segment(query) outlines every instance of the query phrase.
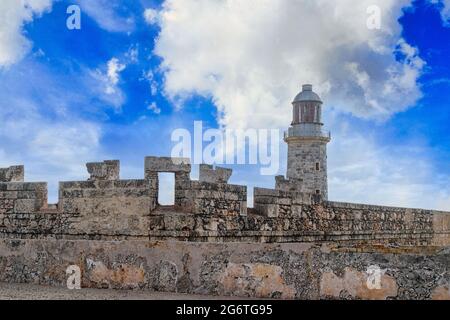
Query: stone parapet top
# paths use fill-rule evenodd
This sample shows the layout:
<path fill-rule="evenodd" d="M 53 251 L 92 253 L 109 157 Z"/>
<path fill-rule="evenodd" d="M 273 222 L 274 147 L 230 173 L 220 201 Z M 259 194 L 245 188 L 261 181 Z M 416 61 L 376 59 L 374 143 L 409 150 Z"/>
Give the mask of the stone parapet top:
<path fill-rule="evenodd" d="M 127 179 L 125 180 L 101 180 L 79 181 L 64 181 L 59 183 L 60 188 L 65 189 L 97 189 L 120 188 L 145 188 L 149 186 L 149 181 L 144 179 Z"/>
<path fill-rule="evenodd" d="M 343 202 L 329 201 L 325 201 L 323 205 L 336 208 L 363 209 L 372 210 L 378 210 L 401 211 L 409 210 L 414 211 L 423 211 L 437 213 L 445 213 L 450 214 L 450 212 L 448 212 L 437 210 L 417 208 L 398 207 L 392 206 L 372 205 L 368 204 L 352 203 Z"/>

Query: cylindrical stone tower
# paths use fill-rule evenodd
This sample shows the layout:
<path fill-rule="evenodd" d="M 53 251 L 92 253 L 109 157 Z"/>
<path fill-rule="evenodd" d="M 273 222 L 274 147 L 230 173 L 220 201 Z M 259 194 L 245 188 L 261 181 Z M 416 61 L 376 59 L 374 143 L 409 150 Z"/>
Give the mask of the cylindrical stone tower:
<path fill-rule="evenodd" d="M 302 86 L 302 91 L 295 98 L 293 102 L 293 120 L 290 128 L 285 134 L 284 140 L 288 145 L 287 179 L 294 185 L 298 191 L 313 194 L 320 194 L 325 201 L 328 197 L 327 168 L 327 153 L 326 148 L 331 139 L 330 133 L 323 130 L 323 124 L 321 120 L 321 115 L 322 101 L 318 95 L 312 91 L 312 85 L 307 84 Z"/>

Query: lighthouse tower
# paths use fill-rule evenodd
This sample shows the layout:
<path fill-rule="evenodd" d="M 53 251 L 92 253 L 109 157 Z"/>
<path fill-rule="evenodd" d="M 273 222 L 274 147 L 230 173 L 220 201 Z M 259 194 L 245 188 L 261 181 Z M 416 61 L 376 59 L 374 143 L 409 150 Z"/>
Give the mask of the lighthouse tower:
<path fill-rule="evenodd" d="M 322 102 L 320 98 L 312 89 L 312 85 L 306 84 L 302 86 L 302 91 L 295 98 L 293 102 L 293 120 L 291 126 L 285 134 L 284 139 L 288 146 L 287 179 L 289 183 L 296 191 L 320 195 L 326 201 L 328 197 L 327 170 L 327 153 L 326 148 L 331 139 L 330 133 L 323 130 L 323 125 L 321 117 Z"/>

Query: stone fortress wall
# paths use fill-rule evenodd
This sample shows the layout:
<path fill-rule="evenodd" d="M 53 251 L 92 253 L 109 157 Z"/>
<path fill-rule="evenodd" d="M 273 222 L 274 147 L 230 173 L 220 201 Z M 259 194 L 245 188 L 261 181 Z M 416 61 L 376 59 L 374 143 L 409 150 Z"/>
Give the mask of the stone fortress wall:
<path fill-rule="evenodd" d="M 233 171 L 229 169 L 200 164 L 199 180 L 190 179 L 191 165 L 188 158 L 145 157 L 144 179 L 120 180 L 120 161 L 113 160 L 86 164 L 90 178 L 86 181 L 60 182 L 59 187 L 59 200 L 57 204 L 48 205 L 47 182 L 24 182 L 24 166 L 0 169 L 0 282 L 21 282 L 60 286 L 66 285 L 68 267 L 76 266 L 82 271 L 82 287 L 126 289 L 144 289 L 173 292 L 289 299 L 450 299 L 450 212 L 334 202 L 328 200 L 327 161 L 326 147 L 332 136 L 323 130 L 321 119 L 322 101 L 309 84 L 304 86 L 293 102 L 293 120 L 285 138 L 288 148 L 287 175 L 275 177 L 275 189 L 254 188 L 254 208 L 247 207 L 247 187 L 228 183 Z M 174 206 L 159 206 L 159 173 L 173 173 L 175 177 Z M 369 286 L 368 269 L 378 268 L 377 287 Z"/>
<path fill-rule="evenodd" d="M 301 193 L 283 177 L 277 177 L 277 189 L 254 188 L 254 208 L 247 208 L 247 187 L 227 184 L 232 173 L 230 169 L 201 165 L 198 182 L 190 179 L 191 166 L 188 159 L 146 157 L 144 180 L 119 180 L 120 165 L 117 160 L 86 164 L 91 177 L 87 181 L 61 182 L 59 186 L 59 202 L 55 205 L 47 204 L 47 183 L 24 182 L 24 168 L 20 166 L 0 170 L 0 281 L 58 286 L 66 286 L 68 266 L 77 265 L 82 273 L 82 287 L 151 290 L 182 293 L 292 299 L 450 299 L 450 255 L 448 249 L 450 241 L 450 213 L 429 210 L 398 208 L 324 201 L 320 195 Z M 159 206 L 158 201 L 158 172 L 172 172 L 175 176 L 175 206 Z M 367 288 L 367 267 L 377 265 L 382 272 L 379 289 Z"/>
<path fill-rule="evenodd" d="M 20 166 L 0 169 L 0 238 L 33 238 L 112 240 L 136 239 L 166 240 L 171 239 L 204 242 L 337 242 L 359 244 L 422 245 L 450 245 L 450 214 L 438 211 L 343 203 L 322 200 L 321 195 L 301 193 L 285 188 L 268 189 L 254 188 L 254 208 L 247 208 L 247 187 L 227 184 L 232 173 L 230 169 L 201 165 L 198 182 L 190 179 L 191 166 L 188 159 L 179 159 L 147 157 L 145 161 L 145 178 L 140 180 L 119 180 L 120 164 L 118 160 L 86 164 L 91 177 L 87 181 L 61 182 L 59 186 L 59 201 L 57 205 L 47 205 L 47 183 L 24 182 L 24 168 Z M 161 171 L 175 173 L 175 205 L 168 207 L 158 206 L 158 175 Z"/>
<path fill-rule="evenodd" d="M 349 248 L 331 244 L 294 243 L 220 243 L 165 241 L 154 242 L 142 240 L 112 241 L 27 239 L 18 240 L 0 239 L 0 282 L 25 283 L 65 287 L 69 276 L 65 273 L 69 266 L 77 265 L 81 270 L 81 288 L 133 289 L 165 292 L 258 298 L 302 299 L 450 299 L 450 252 L 449 248 L 426 247 L 421 249 L 411 248 L 375 248 L 357 247 Z M 379 287 L 368 286 L 368 270 L 372 266 L 379 266 L 381 275 Z"/>

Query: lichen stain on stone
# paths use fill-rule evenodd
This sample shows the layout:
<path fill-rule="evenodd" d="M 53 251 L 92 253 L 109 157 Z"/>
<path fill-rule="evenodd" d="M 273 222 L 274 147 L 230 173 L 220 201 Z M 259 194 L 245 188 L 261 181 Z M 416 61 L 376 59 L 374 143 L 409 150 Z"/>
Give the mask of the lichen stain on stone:
<path fill-rule="evenodd" d="M 124 264 L 119 265 L 113 269 L 109 269 L 103 262 L 99 261 L 95 261 L 87 259 L 88 270 L 88 274 L 89 280 L 101 286 L 115 287 L 115 284 L 125 288 L 138 288 L 145 283 L 145 270 L 141 267 L 137 267 L 132 265 Z"/>
<path fill-rule="evenodd" d="M 439 286 L 433 290 L 431 296 L 432 300 L 450 300 L 450 287 L 448 286 Z"/>
<path fill-rule="evenodd" d="M 294 299 L 296 291 L 286 284 L 282 276 L 283 269 L 279 266 L 259 263 L 245 264 L 241 264 L 229 263 L 224 271 L 220 276 L 219 282 L 222 284 L 226 295 L 243 296 L 249 296 L 263 298 L 271 298 L 273 297 L 287 299 Z"/>
<path fill-rule="evenodd" d="M 352 296 L 352 297 L 367 300 L 385 300 L 389 297 L 395 297 L 398 293 L 398 287 L 395 279 L 389 275 L 383 274 L 381 277 L 381 289 L 370 289 L 367 285 L 367 280 L 368 276 L 367 273 L 358 271 L 348 267 L 344 269 L 344 276 L 341 278 L 337 276 L 332 272 L 324 272 L 322 275 L 320 285 L 320 295 L 323 297 L 327 297 L 340 298 L 341 293 L 345 292 Z"/>

